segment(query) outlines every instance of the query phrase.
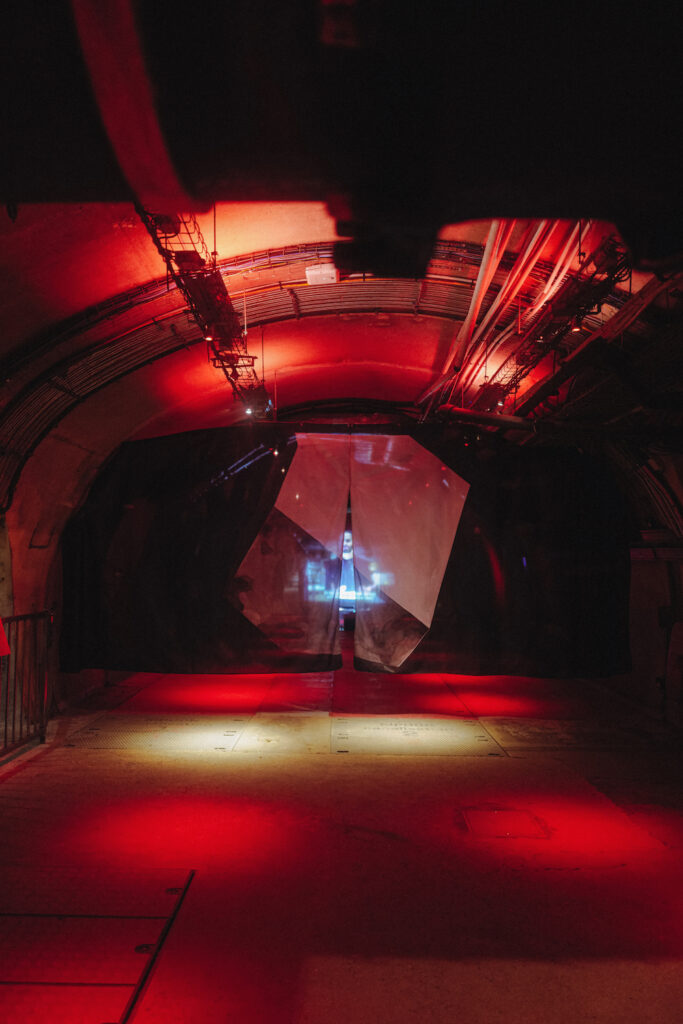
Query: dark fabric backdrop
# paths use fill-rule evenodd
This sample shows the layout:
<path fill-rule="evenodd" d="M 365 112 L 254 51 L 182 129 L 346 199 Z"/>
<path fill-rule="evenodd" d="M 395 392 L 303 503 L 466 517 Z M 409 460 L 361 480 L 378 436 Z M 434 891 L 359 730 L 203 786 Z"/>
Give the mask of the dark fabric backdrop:
<path fill-rule="evenodd" d="M 629 670 L 630 514 L 606 464 L 571 449 L 531 449 L 505 446 L 496 451 L 442 442 L 436 433 L 427 432 L 420 439 L 471 484 L 429 632 L 400 672 L 449 670 L 466 674 L 522 674 L 556 676 L 603 676 Z"/>
<path fill-rule="evenodd" d="M 239 567 L 268 518 L 296 448 L 293 426 L 256 424 L 246 427 L 199 431 L 124 444 L 102 471 L 82 509 L 73 516 L 63 536 L 63 620 L 60 663 L 67 672 L 89 667 L 162 672 L 309 671 L 335 668 L 341 661 L 333 648 L 314 654 L 296 649 L 295 631 L 283 647 L 241 615 Z M 443 671 L 478 674 L 605 675 L 628 669 L 629 517 L 606 466 L 572 450 L 465 444 L 459 432 L 415 427 L 409 433 L 471 485 L 429 631 L 399 671 Z M 298 559 L 301 579 L 312 556 L 312 541 L 292 524 L 290 548 Z M 356 662 L 359 669 L 384 670 L 381 662 Z"/>

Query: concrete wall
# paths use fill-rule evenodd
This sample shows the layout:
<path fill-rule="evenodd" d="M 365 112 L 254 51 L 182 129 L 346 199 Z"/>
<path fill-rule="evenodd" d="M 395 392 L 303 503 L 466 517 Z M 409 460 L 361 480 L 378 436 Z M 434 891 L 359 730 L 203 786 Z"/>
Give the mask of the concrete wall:
<path fill-rule="evenodd" d="M 630 614 L 630 627 L 632 666 L 631 672 L 608 680 L 608 685 L 657 717 L 677 726 L 683 726 L 683 568 L 682 549 L 639 549 L 633 551 L 632 568 Z"/>
<path fill-rule="evenodd" d="M 14 608 L 11 547 L 5 517 L 0 517 L 0 619 L 13 614 Z"/>

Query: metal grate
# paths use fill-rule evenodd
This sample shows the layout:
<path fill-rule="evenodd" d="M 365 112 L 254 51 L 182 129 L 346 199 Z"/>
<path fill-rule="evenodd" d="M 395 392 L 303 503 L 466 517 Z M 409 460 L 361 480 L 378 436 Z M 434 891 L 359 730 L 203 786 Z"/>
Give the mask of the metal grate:
<path fill-rule="evenodd" d="M 52 615 L 48 612 L 7 617 L 3 621 L 10 653 L 0 658 L 0 756 L 35 738 L 44 742 L 52 694 L 51 675 L 49 671 L 48 650 L 51 640 Z"/>
<path fill-rule="evenodd" d="M 205 716 L 120 714 L 108 713 L 70 737 L 65 746 L 105 750 L 110 749 L 164 752 L 173 750 L 196 751 L 231 751 L 234 747 L 251 716 L 221 716 L 217 715 Z"/>
<path fill-rule="evenodd" d="M 544 821 L 527 810 L 506 807 L 470 806 L 456 812 L 456 822 L 462 817 L 467 828 L 475 836 L 481 838 L 519 838 L 550 839 L 551 832 Z"/>

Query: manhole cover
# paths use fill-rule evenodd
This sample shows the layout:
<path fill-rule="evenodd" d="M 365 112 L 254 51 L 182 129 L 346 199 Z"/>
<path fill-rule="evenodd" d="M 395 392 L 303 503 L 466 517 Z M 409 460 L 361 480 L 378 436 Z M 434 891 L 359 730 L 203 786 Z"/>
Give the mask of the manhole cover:
<path fill-rule="evenodd" d="M 510 808 L 490 808 L 468 807 L 463 808 L 461 812 L 467 827 L 473 835 L 485 838 L 528 838 L 549 839 L 550 831 L 543 821 L 528 811 Z"/>

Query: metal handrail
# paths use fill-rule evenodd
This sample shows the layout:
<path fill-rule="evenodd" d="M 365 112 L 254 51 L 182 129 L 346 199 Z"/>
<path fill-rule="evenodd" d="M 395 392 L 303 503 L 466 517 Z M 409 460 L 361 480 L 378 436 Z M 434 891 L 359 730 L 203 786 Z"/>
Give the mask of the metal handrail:
<path fill-rule="evenodd" d="M 49 611 L 4 617 L 2 623 L 7 637 L 10 653 L 0 657 L 0 757 L 16 748 L 37 738 L 41 743 L 45 743 L 47 724 L 52 701 L 52 673 L 50 669 L 49 649 L 51 644 L 53 616 Z"/>

